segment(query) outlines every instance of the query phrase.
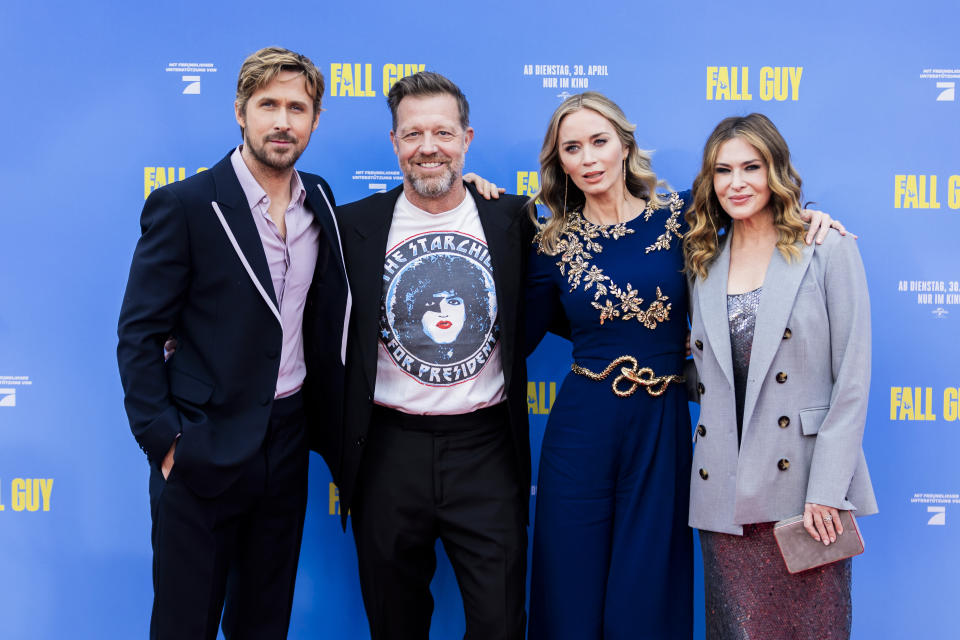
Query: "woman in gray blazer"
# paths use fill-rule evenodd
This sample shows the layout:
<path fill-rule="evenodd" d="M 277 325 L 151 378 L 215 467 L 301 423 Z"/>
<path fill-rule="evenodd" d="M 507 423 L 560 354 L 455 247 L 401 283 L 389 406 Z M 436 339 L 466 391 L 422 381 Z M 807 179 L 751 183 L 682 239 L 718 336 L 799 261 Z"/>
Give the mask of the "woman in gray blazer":
<path fill-rule="evenodd" d="M 787 572 L 773 536 L 774 522 L 803 512 L 806 532 L 827 546 L 843 534 L 838 510 L 855 510 L 857 515 L 876 513 L 877 507 L 861 446 L 870 380 L 870 308 L 863 265 L 854 240 L 831 232 L 822 244 L 809 246 L 800 241 L 805 230 L 800 216 L 801 180 L 790 162 L 789 149 L 774 125 L 761 113 L 722 120 L 705 144 L 702 168 L 694 184 L 694 203 L 685 216 L 690 228 L 684 240 L 685 266 L 691 279 L 692 351 L 698 376 L 693 389 L 701 404 L 691 479 L 689 525 L 699 529 L 704 562 L 707 638 L 846 638 L 850 631 L 850 559 L 792 575 Z"/>

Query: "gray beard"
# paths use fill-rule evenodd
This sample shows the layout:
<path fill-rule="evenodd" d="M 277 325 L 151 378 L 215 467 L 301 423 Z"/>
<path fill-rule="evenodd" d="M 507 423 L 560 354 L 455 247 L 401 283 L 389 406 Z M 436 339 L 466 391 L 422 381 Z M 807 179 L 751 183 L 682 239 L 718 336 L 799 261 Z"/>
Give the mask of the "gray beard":
<path fill-rule="evenodd" d="M 444 195 L 450 191 L 454 183 L 456 177 L 454 171 L 450 170 L 443 175 L 431 178 L 417 177 L 408 178 L 414 189 L 420 197 L 434 198 Z"/>

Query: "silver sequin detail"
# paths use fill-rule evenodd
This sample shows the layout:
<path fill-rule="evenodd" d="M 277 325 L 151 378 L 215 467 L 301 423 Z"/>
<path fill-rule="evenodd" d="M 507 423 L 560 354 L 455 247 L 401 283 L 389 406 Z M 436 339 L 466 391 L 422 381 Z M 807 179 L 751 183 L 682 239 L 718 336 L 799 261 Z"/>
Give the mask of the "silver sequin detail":
<path fill-rule="evenodd" d="M 742 425 L 745 393 L 755 327 L 756 314 L 762 292 L 762 287 L 746 293 L 727 295 L 727 308 L 732 351 L 737 414 L 738 436 L 742 433 Z"/>

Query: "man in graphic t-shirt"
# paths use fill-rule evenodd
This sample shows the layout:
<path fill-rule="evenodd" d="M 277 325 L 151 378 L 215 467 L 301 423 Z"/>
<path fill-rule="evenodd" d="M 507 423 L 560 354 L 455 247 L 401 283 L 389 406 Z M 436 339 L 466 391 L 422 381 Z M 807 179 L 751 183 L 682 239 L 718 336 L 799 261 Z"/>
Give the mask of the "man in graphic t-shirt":
<path fill-rule="evenodd" d="M 398 80 L 387 97 L 393 118 L 392 142 L 404 175 L 404 186 L 337 209 L 354 303 L 346 365 L 345 416 L 341 451 L 340 498 L 344 525 L 350 508 L 358 556 L 362 591 L 373 640 L 428 637 L 433 601 L 428 588 L 436 566 L 435 543 L 440 538 L 455 570 L 465 605 L 466 639 L 523 639 L 527 516 L 530 481 L 530 456 L 525 389 L 525 356 L 518 329 L 523 327 L 522 276 L 533 229 L 518 196 L 485 201 L 462 182 L 463 159 L 473 137 L 467 101 L 457 85 L 435 73 L 423 72 Z"/>

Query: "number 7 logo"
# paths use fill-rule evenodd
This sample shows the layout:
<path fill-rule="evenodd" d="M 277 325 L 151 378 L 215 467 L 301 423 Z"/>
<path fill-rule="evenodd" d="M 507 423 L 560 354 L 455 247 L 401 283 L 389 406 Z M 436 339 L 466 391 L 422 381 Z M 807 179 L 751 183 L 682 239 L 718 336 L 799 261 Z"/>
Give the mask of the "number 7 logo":
<path fill-rule="evenodd" d="M 945 506 L 928 506 L 927 511 L 934 514 L 927 522 L 928 525 L 945 525 Z"/>
<path fill-rule="evenodd" d="M 190 82 L 181 93 L 185 95 L 199 95 L 201 92 L 201 77 L 198 75 L 182 75 L 182 82 Z"/>
<path fill-rule="evenodd" d="M 942 89 L 937 98 L 937 101 L 955 101 L 955 82 L 937 82 L 936 85 L 938 89 Z"/>

